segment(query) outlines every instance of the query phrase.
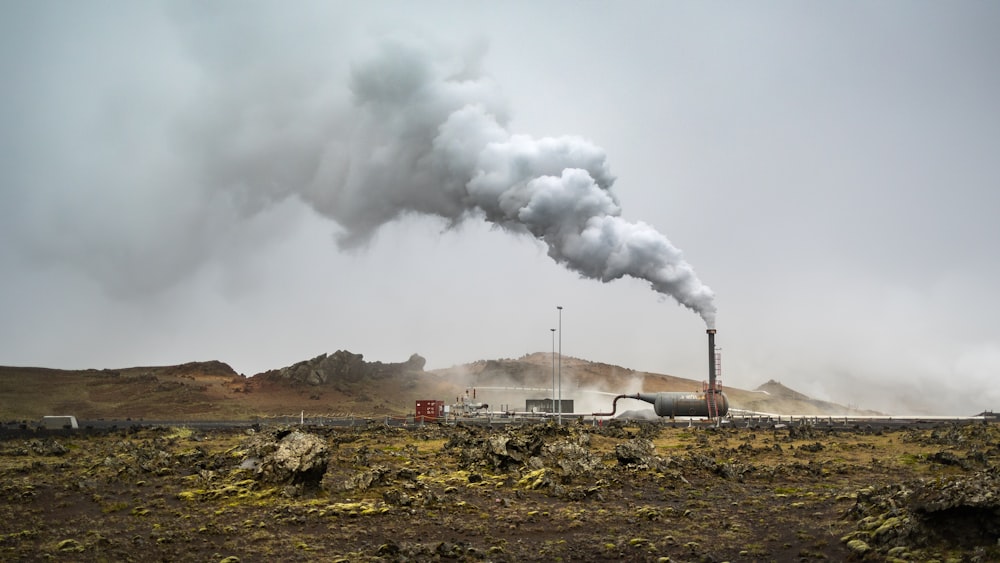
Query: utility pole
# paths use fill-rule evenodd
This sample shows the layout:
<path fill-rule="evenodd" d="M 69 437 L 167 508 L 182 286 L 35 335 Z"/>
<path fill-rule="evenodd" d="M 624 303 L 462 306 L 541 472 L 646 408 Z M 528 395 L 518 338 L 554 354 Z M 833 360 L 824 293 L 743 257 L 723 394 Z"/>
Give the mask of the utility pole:
<path fill-rule="evenodd" d="M 558 424 L 561 425 L 562 421 L 561 374 L 561 357 L 562 325 L 561 321 L 563 306 L 557 306 L 559 321 L 558 328 L 559 326 L 559 346 L 558 369 L 558 407 L 557 414 Z"/>
<path fill-rule="evenodd" d="M 556 392 L 556 367 L 555 344 L 555 335 L 556 329 L 552 327 L 550 330 L 552 334 L 552 351 L 551 355 L 552 363 L 552 388 L 551 401 L 555 402 Z M 554 404 L 549 405 L 552 407 L 551 412 L 554 412 Z"/>

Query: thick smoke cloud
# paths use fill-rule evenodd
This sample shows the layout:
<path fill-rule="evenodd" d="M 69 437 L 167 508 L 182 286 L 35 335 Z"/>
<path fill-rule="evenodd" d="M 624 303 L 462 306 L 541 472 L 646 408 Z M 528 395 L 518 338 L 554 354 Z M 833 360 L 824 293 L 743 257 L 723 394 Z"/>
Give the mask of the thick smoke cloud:
<path fill-rule="evenodd" d="M 352 118 L 352 133 L 346 142 L 328 147 L 319 165 L 320 174 L 301 195 L 317 209 L 346 228 L 339 241 L 346 248 L 365 243 L 380 226 L 407 213 L 434 215 L 455 223 L 477 215 L 508 232 L 532 235 L 546 244 L 550 258 L 583 276 L 606 282 L 628 276 L 648 281 L 652 288 L 698 313 L 712 327 L 716 311 L 711 290 L 701 282 L 680 251 L 667 238 L 645 223 L 624 221 L 618 200 L 610 190 L 614 181 L 603 149 L 576 136 L 536 138 L 507 131 L 506 112 L 496 83 L 477 71 L 478 61 L 435 53 L 418 45 L 395 43 L 384 45 L 376 56 L 353 70 L 351 85 L 356 113 Z"/>

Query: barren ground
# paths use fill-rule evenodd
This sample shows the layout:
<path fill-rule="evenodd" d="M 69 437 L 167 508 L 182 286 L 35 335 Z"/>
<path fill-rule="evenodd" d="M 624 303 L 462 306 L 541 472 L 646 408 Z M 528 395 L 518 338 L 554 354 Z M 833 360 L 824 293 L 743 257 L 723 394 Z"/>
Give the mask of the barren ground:
<path fill-rule="evenodd" d="M 510 429 L 429 425 L 412 429 L 371 426 L 365 429 L 298 428 L 321 438 L 327 449 L 322 472 L 281 481 L 254 469 L 254 443 L 277 441 L 294 429 L 200 432 L 185 428 L 134 428 L 103 434 L 30 432 L 6 435 L 0 443 L 0 560 L 123 561 L 595 561 L 796 561 L 801 560 L 998 561 L 997 426 L 980 423 L 927 430 L 836 430 L 813 427 L 705 429 L 663 424 L 613 425 L 535 425 Z"/>

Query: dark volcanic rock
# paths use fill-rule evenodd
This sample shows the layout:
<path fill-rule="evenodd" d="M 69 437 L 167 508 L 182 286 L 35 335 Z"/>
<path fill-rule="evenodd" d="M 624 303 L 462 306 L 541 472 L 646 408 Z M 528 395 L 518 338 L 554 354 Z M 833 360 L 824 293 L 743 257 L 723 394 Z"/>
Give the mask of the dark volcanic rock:
<path fill-rule="evenodd" d="M 586 433 L 573 434 L 552 424 L 546 424 L 510 429 L 501 432 L 485 435 L 473 429 L 464 432 L 453 434 L 445 446 L 447 450 L 457 452 L 459 461 L 463 468 L 472 469 L 483 467 L 493 470 L 506 471 L 526 467 L 537 469 L 543 467 L 558 468 L 561 475 L 568 477 L 584 473 L 598 466 L 600 461 L 588 451 L 589 437 Z"/>
<path fill-rule="evenodd" d="M 318 484 L 326 471 L 329 460 L 329 451 L 326 441 L 322 438 L 313 434 L 296 431 L 281 430 L 276 432 L 255 435 L 247 444 L 251 457 L 259 460 L 256 469 L 256 475 L 263 481 L 278 483 L 305 484 Z"/>
<path fill-rule="evenodd" d="M 957 509 L 983 512 L 982 516 L 992 515 L 993 526 L 1000 530 L 996 525 L 1000 523 L 1000 477 L 995 472 L 978 472 L 968 477 L 935 479 L 918 486 L 908 500 L 910 508 L 925 515 L 934 515 L 944 512 Z"/>
<path fill-rule="evenodd" d="M 406 362 L 397 363 L 365 362 L 362 355 L 340 350 L 330 355 L 324 354 L 311 359 L 297 363 L 287 367 L 262 373 L 255 377 L 270 380 L 281 380 L 317 386 L 330 384 L 341 385 L 379 379 L 396 375 L 423 371 L 426 360 L 417 354 L 413 354 Z"/>
<path fill-rule="evenodd" d="M 994 556 L 999 555 L 998 542 L 1000 537 L 1000 478 L 996 471 L 985 471 L 966 476 L 948 476 L 919 482 L 912 487 L 900 485 L 864 489 L 858 492 L 857 504 L 848 514 L 859 517 L 858 530 L 842 538 L 848 542 L 861 542 L 883 553 L 904 550 L 916 552 L 923 548 L 977 550 L 989 555 L 984 560 L 996 560 Z"/>
<path fill-rule="evenodd" d="M 619 464 L 625 466 L 655 466 L 658 460 L 654 454 L 654 444 L 649 440 L 638 438 L 616 445 L 615 450 L 615 454 Z"/>

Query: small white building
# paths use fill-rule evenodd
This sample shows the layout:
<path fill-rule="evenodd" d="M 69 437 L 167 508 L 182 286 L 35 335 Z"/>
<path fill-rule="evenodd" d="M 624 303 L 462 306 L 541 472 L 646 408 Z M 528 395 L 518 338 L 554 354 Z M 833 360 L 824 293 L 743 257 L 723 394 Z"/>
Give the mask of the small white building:
<path fill-rule="evenodd" d="M 75 429 L 79 428 L 77 420 L 75 416 L 69 415 L 67 416 L 43 416 L 41 420 L 41 427 L 45 429 L 62 429 L 66 428 Z"/>

